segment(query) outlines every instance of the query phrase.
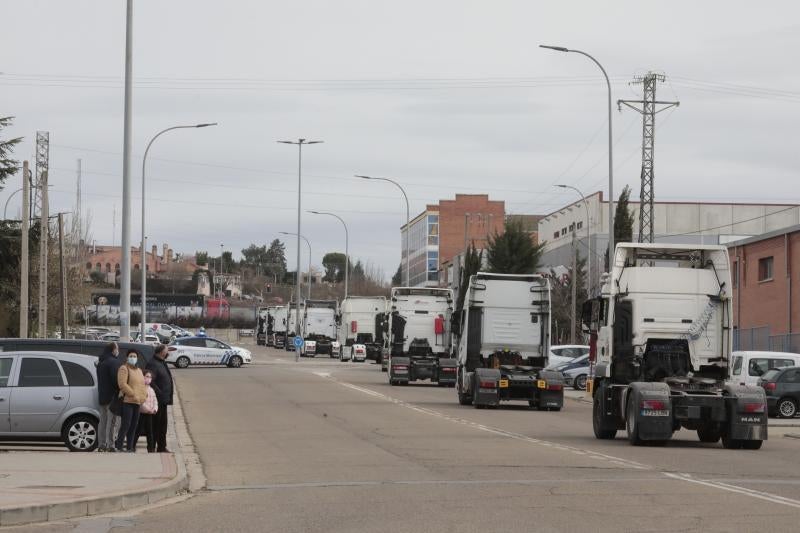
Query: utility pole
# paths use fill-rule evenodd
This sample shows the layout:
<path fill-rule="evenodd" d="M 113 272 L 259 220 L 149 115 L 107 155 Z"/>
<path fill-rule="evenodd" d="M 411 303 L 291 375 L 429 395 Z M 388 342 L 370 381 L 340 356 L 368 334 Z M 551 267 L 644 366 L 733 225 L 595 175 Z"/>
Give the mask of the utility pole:
<path fill-rule="evenodd" d="M 570 276 L 571 290 L 571 294 L 570 339 L 570 343 L 574 345 L 576 342 L 576 323 L 577 305 L 576 301 L 577 295 L 577 283 L 579 277 L 577 273 L 577 257 L 576 232 L 572 231 L 572 266 Z"/>
<path fill-rule="evenodd" d="M 23 161 L 23 190 L 21 232 L 21 279 L 20 302 L 20 317 L 19 334 L 20 338 L 28 338 L 29 290 L 29 247 L 30 201 L 30 188 L 29 165 L 28 161 Z"/>
<path fill-rule="evenodd" d="M 126 0 L 125 62 L 124 95 L 123 140 L 122 220 L 121 251 L 121 260 L 120 321 L 120 340 L 127 341 L 130 337 L 131 268 L 131 252 L 130 233 L 131 211 L 131 178 L 130 171 L 132 128 L 132 47 L 133 31 L 132 27 L 133 11 L 133 0 Z"/>
<path fill-rule="evenodd" d="M 652 243 L 654 239 L 654 156 L 655 120 L 656 114 L 670 108 L 679 106 L 679 101 L 669 102 L 656 100 L 656 90 L 657 82 L 666 80 L 664 74 L 649 71 L 645 76 L 636 76 L 630 84 L 641 84 L 643 88 L 643 100 L 618 100 L 618 108 L 624 105 L 642 114 L 643 122 L 642 157 L 639 223 L 639 242 L 647 242 Z"/>
<path fill-rule="evenodd" d="M 40 235 L 39 281 L 39 293 L 38 322 L 39 326 L 38 335 L 39 338 L 47 338 L 48 283 L 48 251 L 49 229 L 49 216 L 47 176 L 47 171 L 44 171 L 40 179 L 40 185 L 41 189 L 39 193 L 41 198 Z"/>
<path fill-rule="evenodd" d="M 61 320 L 62 340 L 67 338 L 67 331 L 68 323 L 67 310 L 68 309 L 67 302 L 66 271 L 64 259 L 64 222 L 63 217 L 64 213 L 58 213 L 59 246 L 60 262 L 60 278 L 61 300 Z"/>

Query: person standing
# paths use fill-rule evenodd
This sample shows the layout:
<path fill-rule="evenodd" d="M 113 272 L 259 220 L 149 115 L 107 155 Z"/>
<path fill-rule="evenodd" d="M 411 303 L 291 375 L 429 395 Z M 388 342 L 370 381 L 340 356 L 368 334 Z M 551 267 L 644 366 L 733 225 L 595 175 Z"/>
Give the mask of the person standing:
<path fill-rule="evenodd" d="M 142 370 L 137 367 L 139 354 L 132 350 L 127 353 L 126 363 L 120 367 L 117 376 L 118 386 L 123 397 L 121 423 L 115 446 L 118 452 L 125 451 L 133 453 L 136 441 L 140 408 L 147 398 L 147 391 Z M 123 443 L 127 444 L 124 451 L 122 447 Z"/>
<path fill-rule="evenodd" d="M 155 355 L 146 368 L 152 371 L 153 375 L 152 386 L 156 393 L 158 405 L 154 420 L 154 432 L 156 444 L 156 448 L 159 453 L 171 453 L 166 444 L 166 438 L 168 423 L 168 415 L 167 410 L 168 406 L 173 404 L 174 386 L 173 377 L 166 361 L 168 353 L 168 349 L 166 345 L 161 344 L 156 347 L 155 351 Z"/>
<path fill-rule="evenodd" d="M 137 435 L 145 434 L 147 442 L 147 449 L 148 453 L 154 453 L 156 449 L 154 430 L 154 418 L 158 411 L 158 403 L 156 393 L 152 384 L 153 371 L 148 369 L 144 371 L 144 380 L 147 392 L 147 398 L 140 408 L 139 429 Z"/>
<path fill-rule="evenodd" d="M 115 452 L 115 437 L 120 425 L 120 417 L 118 413 L 112 412 L 112 404 L 119 395 L 119 389 L 117 379 L 117 374 L 122 362 L 119 358 L 119 349 L 117 343 L 111 342 L 105 346 L 97 364 L 98 397 L 100 409 L 98 448 L 99 452 Z"/>

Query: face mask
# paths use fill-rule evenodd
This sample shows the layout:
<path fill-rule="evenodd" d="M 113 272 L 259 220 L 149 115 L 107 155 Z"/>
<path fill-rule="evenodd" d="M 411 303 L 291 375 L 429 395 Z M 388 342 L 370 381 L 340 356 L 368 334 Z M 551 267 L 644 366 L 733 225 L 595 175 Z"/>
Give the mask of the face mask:
<path fill-rule="evenodd" d="M 152 380 L 150 376 L 146 376 L 144 380 L 146 385 L 150 385 Z"/>
<path fill-rule="evenodd" d="M 137 361 L 137 357 L 128 357 L 127 360 L 128 364 L 134 366 L 136 365 Z"/>

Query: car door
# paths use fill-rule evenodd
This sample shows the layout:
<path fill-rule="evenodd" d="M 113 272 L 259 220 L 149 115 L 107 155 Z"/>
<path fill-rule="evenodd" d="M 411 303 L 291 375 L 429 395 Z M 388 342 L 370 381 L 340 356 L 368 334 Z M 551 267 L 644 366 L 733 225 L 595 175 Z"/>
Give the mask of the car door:
<path fill-rule="evenodd" d="M 10 422 L 9 418 L 10 414 L 11 386 L 11 380 L 15 359 L 13 356 L 0 357 L 0 433 L 6 433 L 10 431 Z"/>
<path fill-rule="evenodd" d="M 800 402 L 800 368 L 796 369 L 790 369 L 783 372 L 779 379 L 778 386 L 778 393 L 782 396 L 792 396 L 796 401 Z"/>
<path fill-rule="evenodd" d="M 214 339 L 210 339 L 206 338 L 205 361 L 206 364 L 219 364 L 223 363 L 226 356 L 226 345 Z"/>
<path fill-rule="evenodd" d="M 11 431 L 15 433 L 34 433 L 59 432 L 59 428 L 54 426 L 69 402 L 69 389 L 66 385 L 62 371 L 56 359 L 46 356 L 25 355 L 20 357 L 19 367 L 16 384 L 11 393 L 10 415 Z"/>

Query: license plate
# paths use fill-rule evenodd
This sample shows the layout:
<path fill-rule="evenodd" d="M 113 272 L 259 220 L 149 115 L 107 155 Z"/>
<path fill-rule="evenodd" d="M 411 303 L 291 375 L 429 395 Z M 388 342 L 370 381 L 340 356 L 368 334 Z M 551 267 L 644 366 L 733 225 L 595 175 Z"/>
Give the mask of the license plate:
<path fill-rule="evenodd" d="M 669 416 L 669 411 L 667 410 L 650 410 L 646 409 L 641 411 L 642 416 L 661 416 L 659 417 Z"/>
<path fill-rule="evenodd" d="M 504 379 L 500 379 L 502 380 L 499 380 L 499 388 L 508 388 L 509 384 L 508 380 Z"/>

